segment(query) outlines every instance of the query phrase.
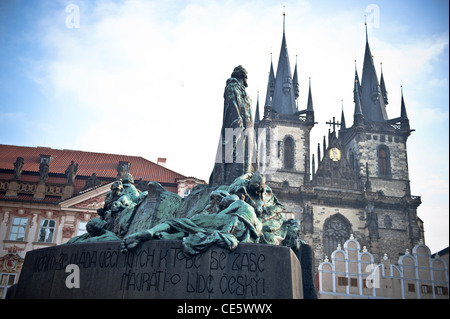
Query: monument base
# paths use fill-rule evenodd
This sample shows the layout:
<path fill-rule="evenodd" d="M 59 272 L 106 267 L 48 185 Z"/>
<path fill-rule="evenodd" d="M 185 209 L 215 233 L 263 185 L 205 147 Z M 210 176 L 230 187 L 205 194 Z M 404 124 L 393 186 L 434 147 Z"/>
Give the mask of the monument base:
<path fill-rule="evenodd" d="M 214 246 L 204 253 L 190 257 L 184 255 L 181 241 L 163 240 L 145 242 L 126 253 L 120 252 L 120 241 L 63 245 L 35 250 L 27 252 L 20 278 L 10 297 L 20 299 L 129 299 L 134 298 L 171 299 L 303 299 L 302 272 L 299 260 L 290 248 L 282 246 L 240 243 L 233 252 Z"/>

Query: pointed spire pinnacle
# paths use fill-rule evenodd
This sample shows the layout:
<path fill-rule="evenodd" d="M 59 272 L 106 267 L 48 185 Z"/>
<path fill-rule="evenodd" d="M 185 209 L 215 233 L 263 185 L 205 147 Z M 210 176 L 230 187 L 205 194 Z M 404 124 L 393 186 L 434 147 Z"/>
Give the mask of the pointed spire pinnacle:
<path fill-rule="evenodd" d="M 354 98 L 355 106 L 354 115 L 360 115 L 362 116 L 361 102 L 360 98 L 359 89 L 359 84 L 357 80 L 355 81 Z"/>
<path fill-rule="evenodd" d="M 296 54 L 296 62 L 294 72 L 293 78 L 293 82 L 295 98 L 297 99 L 299 96 L 299 84 L 298 80 L 297 65 L 297 58 L 298 56 Z"/>
<path fill-rule="evenodd" d="M 366 33 L 366 43 L 362 75 L 361 84 L 359 88 L 362 112 L 367 120 L 371 121 L 382 122 L 388 120 L 384 102 L 377 74 L 375 68 L 368 40 L 367 23 L 365 23 Z"/>
<path fill-rule="evenodd" d="M 284 27 L 285 21 L 285 15 L 283 12 L 283 34 L 281 47 L 280 54 L 278 62 L 277 71 L 275 79 L 275 83 L 274 92 L 272 99 L 272 107 L 274 112 L 285 114 L 294 114 L 297 110 L 295 99 L 295 95 L 293 86 L 293 82 L 288 53 L 285 32 Z"/>
<path fill-rule="evenodd" d="M 285 5 L 283 5 L 283 35 L 285 32 Z"/>
<path fill-rule="evenodd" d="M 271 55 L 271 60 L 270 67 L 269 78 L 270 94 L 270 98 L 273 98 L 273 96 L 275 88 L 275 73 L 274 73 L 272 57 L 272 52 Z"/>
<path fill-rule="evenodd" d="M 386 88 L 384 79 L 382 66 L 382 62 L 380 62 L 381 67 L 381 71 L 380 86 L 381 92 L 384 102 L 385 105 L 389 104 L 388 103 L 388 94 Z"/>
<path fill-rule="evenodd" d="M 255 114 L 255 118 L 254 122 L 255 124 L 260 122 L 260 118 L 259 103 L 259 90 L 257 93 L 257 101 Z"/>
<path fill-rule="evenodd" d="M 341 112 L 341 124 L 340 128 L 341 132 L 342 130 L 346 130 L 346 126 L 344 113 L 343 108 L 343 100 L 341 100 L 342 111 Z"/>
<path fill-rule="evenodd" d="M 318 156 L 318 164 L 321 160 L 321 156 L 320 143 L 318 143 L 318 150 L 317 148 Z"/>
<path fill-rule="evenodd" d="M 309 90 L 308 94 L 307 109 L 309 111 L 314 111 L 313 104 L 311 89 L 311 76 L 309 79 Z"/>
<path fill-rule="evenodd" d="M 367 21 L 367 17 L 365 14 L 365 27 L 366 39 L 366 43 L 368 43 L 368 32 Z"/>
<path fill-rule="evenodd" d="M 270 106 L 271 104 L 271 87 L 270 76 L 270 72 L 268 77 L 269 77 L 266 93 L 266 97 L 264 106 Z"/>
<path fill-rule="evenodd" d="M 408 119 L 407 112 L 406 113 L 406 108 L 404 100 L 403 91 L 403 86 L 401 86 L 401 116 L 400 114 L 401 119 Z"/>
<path fill-rule="evenodd" d="M 272 101 L 271 103 L 273 97 L 275 86 L 275 77 L 273 68 L 272 53 L 271 51 L 270 56 L 271 56 L 270 63 L 270 68 L 268 76 L 268 82 L 267 86 L 266 97 L 264 106 L 268 106 L 272 105 Z"/>
<path fill-rule="evenodd" d="M 353 90 L 354 96 L 354 101 L 356 104 L 356 95 L 358 91 L 358 97 L 360 100 L 359 92 L 361 87 L 360 86 L 360 82 L 357 70 L 356 59 L 355 60 L 355 69 L 354 86 L 354 92 Z"/>

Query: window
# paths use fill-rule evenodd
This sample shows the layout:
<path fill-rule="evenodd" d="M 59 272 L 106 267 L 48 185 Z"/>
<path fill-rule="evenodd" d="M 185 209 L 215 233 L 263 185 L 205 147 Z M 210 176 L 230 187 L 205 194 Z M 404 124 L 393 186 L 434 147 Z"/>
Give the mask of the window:
<path fill-rule="evenodd" d="M 386 215 L 384 218 L 384 222 L 385 228 L 389 228 L 388 229 L 392 227 L 392 220 L 389 215 Z"/>
<path fill-rule="evenodd" d="M 347 286 L 348 284 L 348 278 L 344 277 L 338 277 L 338 285 L 341 286 Z"/>
<path fill-rule="evenodd" d="M 330 217 L 325 221 L 323 231 L 324 253 L 327 256 L 331 256 L 332 252 L 336 250 L 339 245 L 343 246 L 350 236 L 351 232 L 351 225 L 349 221 L 342 215 L 338 213 Z"/>
<path fill-rule="evenodd" d="M 350 286 L 353 287 L 358 287 L 358 282 L 357 278 L 350 278 Z"/>
<path fill-rule="evenodd" d="M 77 236 L 85 234 L 87 232 L 86 228 L 87 222 L 83 221 L 79 221 L 78 226 Z"/>
<path fill-rule="evenodd" d="M 17 274 L 9 273 L 1 273 L 0 276 L 0 299 L 5 299 L 7 291 L 7 289 L 15 283 L 16 275 Z"/>
<path fill-rule="evenodd" d="M 378 158 L 378 171 L 379 175 L 384 176 L 386 176 L 390 174 L 390 166 L 389 151 L 387 147 L 383 146 L 382 146 L 380 147 L 379 147 L 377 156 Z"/>
<path fill-rule="evenodd" d="M 24 241 L 26 228 L 28 219 L 26 218 L 14 217 L 10 232 L 9 239 L 9 240 Z"/>
<path fill-rule="evenodd" d="M 408 286 L 408 292 L 415 292 L 415 284 L 409 283 Z"/>
<path fill-rule="evenodd" d="M 349 162 L 350 166 L 353 171 L 356 169 L 355 161 L 355 157 L 353 151 L 350 151 L 349 154 Z"/>
<path fill-rule="evenodd" d="M 292 137 L 286 137 L 284 140 L 284 168 L 287 169 L 293 169 L 294 167 L 294 141 Z"/>
<path fill-rule="evenodd" d="M 421 292 L 425 294 L 430 293 L 431 293 L 432 289 L 431 290 L 431 286 L 427 285 L 421 285 Z"/>
<path fill-rule="evenodd" d="M 436 286 L 435 289 L 435 293 L 438 295 L 448 295 L 448 291 L 447 287 L 441 286 Z"/>
<path fill-rule="evenodd" d="M 53 237 L 56 223 L 55 220 L 47 219 L 45 219 L 41 221 L 38 242 L 41 242 L 50 243 L 53 241 Z"/>
<path fill-rule="evenodd" d="M 379 164 L 379 171 L 381 175 L 386 175 L 387 173 L 387 155 L 385 149 L 380 149 L 378 154 Z"/>

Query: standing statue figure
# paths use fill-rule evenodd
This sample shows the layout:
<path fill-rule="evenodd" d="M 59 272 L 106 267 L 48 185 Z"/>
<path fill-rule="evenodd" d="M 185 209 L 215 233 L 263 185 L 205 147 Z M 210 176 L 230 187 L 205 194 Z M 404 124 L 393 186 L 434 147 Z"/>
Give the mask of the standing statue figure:
<path fill-rule="evenodd" d="M 14 164 L 14 178 L 15 180 L 19 180 L 22 173 L 24 162 L 24 158 L 22 157 L 17 157 L 16 161 Z"/>
<path fill-rule="evenodd" d="M 72 160 L 69 166 L 66 170 L 65 173 L 68 179 L 68 182 L 66 182 L 70 185 L 73 185 L 74 183 L 75 178 L 77 174 L 78 168 L 78 162 L 76 165 L 73 160 Z"/>
<path fill-rule="evenodd" d="M 210 186 L 229 185 L 238 177 L 244 174 L 253 172 L 257 169 L 256 148 L 256 141 L 254 135 L 254 125 L 252 115 L 251 101 L 246 92 L 247 82 L 247 71 L 240 65 L 233 70 L 231 77 L 227 80 L 224 95 L 224 101 L 223 120 L 219 145 L 218 146 L 214 168 L 211 174 L 209 182 Z"/>
<path fill-rule="evenodd" d="M 40 182 L 46 182 L 48 179 L 49 175 L 49 164 L 47 161 L 43 161 L 42 163 L 41 161 L 39 168 L 40 178 Z"/>
<path fill-rule="evenodd" d="M 85 185 L 82 189 L 82 191 L 86 190 L 90 188 L 92 188 L 101 184 L 101 182 L 97 177 L 95 173 L 91 173 L 93 174 L 86 180 Z"/>

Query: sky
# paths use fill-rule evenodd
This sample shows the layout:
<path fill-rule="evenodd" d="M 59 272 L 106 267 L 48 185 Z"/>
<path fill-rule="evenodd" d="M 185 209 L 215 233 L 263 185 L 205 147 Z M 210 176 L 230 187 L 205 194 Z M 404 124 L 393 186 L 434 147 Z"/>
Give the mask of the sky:
<path fill-rule="evenodd" d="M 426 243 L 433 253 L 449 246 L 449 160 L 449 53 L 448 0 L 349 1 L 317 0 L 276 1 L 272 0 L 124 1 L 0 0 L 0 144 L 77 150 L 139 156 L 155 162 L 159 156 L 167 159 L 166 167 L 187 176 L 193 176 L 207 181 L 212 170 L 222 121 L 224 87 L 234 67 L 242 64 L 248 71 L 248 93 L 255 109 L 259 93 L 260 106 L 264 104 L 270 61 L 274 62 L 275 72 L 281 46 L 284 11 L 287 44 L 292 71 L 297 61 L 300 90 L 298 110 L 306 109 L 309 77 L 311 81 L 316 123 L 311 133 L 311 150 L 321 143 L 329 128 L 325 122 L 335 117 L 340 120 L 342 107 L 349 127 L 353 119 L 353 85 L 355 65 L 361 78 L 366 36 L 364 24 L 366 20 L 370 46 L 379 76 L 382 67 L 389 98 L 387 109 L 388 118 L 400 117 L 401 85 L 412 131 L 407 143 L 411 193 L 422 197 L 417 215 L 424 221 Z"/>

